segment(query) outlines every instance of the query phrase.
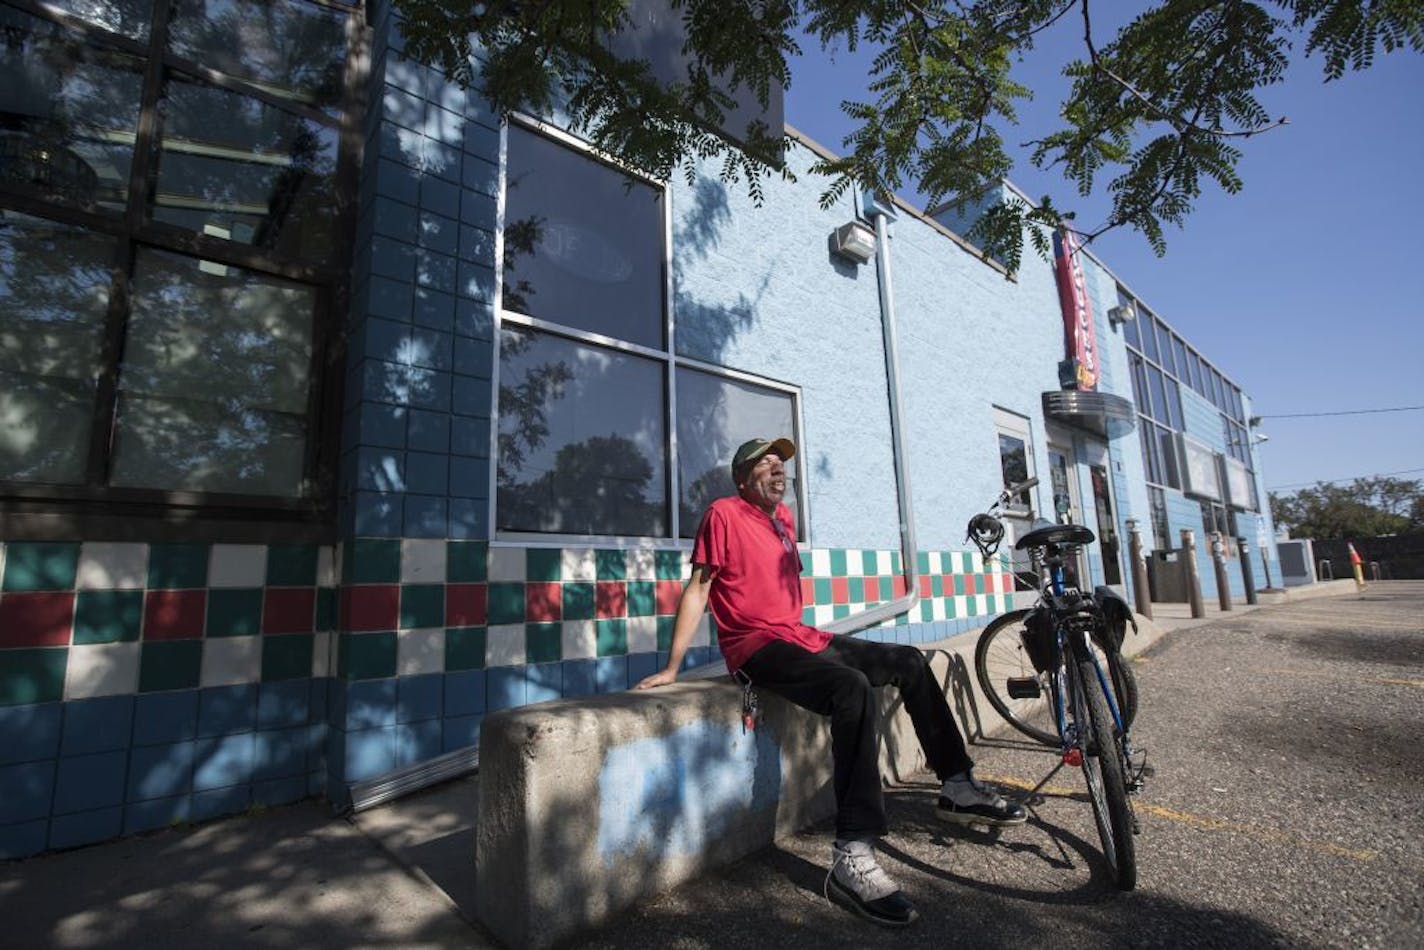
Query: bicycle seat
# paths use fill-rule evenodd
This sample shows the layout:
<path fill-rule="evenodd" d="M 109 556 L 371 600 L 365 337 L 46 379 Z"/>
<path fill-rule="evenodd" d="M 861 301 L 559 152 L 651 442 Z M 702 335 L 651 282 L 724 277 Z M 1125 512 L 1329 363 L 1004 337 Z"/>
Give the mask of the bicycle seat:
<path fill-rule="evenodd" d="M 1052 525 L 1034 529 L 1018 539 L 1015 546 L 1019 551 L 1035 547 L 1066 544 L 1075 545 L 1092 543 L 1096 538 L 1095 534 L 1088 528 L 1080 525 L 1067 524 L 1063 525 Z"/>

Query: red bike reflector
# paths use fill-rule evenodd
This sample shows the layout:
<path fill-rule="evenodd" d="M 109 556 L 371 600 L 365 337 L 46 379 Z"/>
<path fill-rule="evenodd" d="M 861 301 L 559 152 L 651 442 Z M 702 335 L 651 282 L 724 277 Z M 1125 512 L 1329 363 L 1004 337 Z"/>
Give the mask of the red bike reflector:
<path fill-rule="evenodd" d="M 1078 768 L 1082 766 L 1082 754 L 1080 749 L 1076 748 L 1072 748 L 1063 753 L 1062 758 L 1063 763 L 1068 766 Z"/>

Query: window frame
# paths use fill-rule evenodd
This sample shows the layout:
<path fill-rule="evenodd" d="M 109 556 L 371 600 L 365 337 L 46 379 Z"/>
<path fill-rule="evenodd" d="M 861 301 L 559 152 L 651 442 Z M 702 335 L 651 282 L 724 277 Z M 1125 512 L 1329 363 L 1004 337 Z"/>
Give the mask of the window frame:
<path fill-rule="evenodd" d="M 668 182 L 598 152 L 588 143 L 562 129 L 527 114 L 515 113 L 502 125 L 500 139 L 500 187 L 496 202 L 493 363 L 491 377 L 490 454 L 488 504 L 489 543 L 495 547 L 568 547 L 572 544 L 619 548 L 691 549 L 693 539 L 680 537 L 682 490 L 677 430 L 679 420 L 677 374 L 683 368 L 764 389 L 791 399 L 793 433 L 788 434 L 797 445 L 793 479 L 796 496 L 798 548 L 809 548 L 812 522 L 810 494 L 806 485 L 804 403 L 801 386 L 678 354 L 677 327 L 673 281 L 673 232 L 672 197 Z M 502 370 L 499 345 L 505 326 L 551 335 L 583 345 L 608 349 L 658 362 L 662 379 L 665 479 L 668 514 L 668 533 L 661 537 L 519 531 L 498 528 L 498 444 L 500 420 L 499 396 Z M 509 129 L 515 127 L 542 136 L 590 161 L 657 189 L 662 195 L 662 252 L 661 257 L 664 348 L 660 349 L 531 316 L 504 308 L 504 250 L 509 164 Z"/>
<path fill-rule="evenodd" d="M 109 32 L 75 15 L 25 0 L 16 0 L 11 7 L 87 46 L 141 58 L 142 82 L 124 210 L 112 211 L 70 203 L 21 184 L 0 182 L 0 208 L 109 239 L 113 244 L 110 297 L 95 388 L 91 442 L 83 486 L 0 479 L 0 520 L 7 540 L 38 540 L 81 537 L 87 540 L 215 541 L 323 543 L 336 539 L 336 471 L 341 425 L 344 354 L 339 331 L 351 300 L 350 265 L 358 212 L 357 193 L 371 34 L 363 5 L 319 0 L 286 0 L 340 11 L 344 16 L 344 64 L 339 114 L 332 115 L 172 53 L 166 48 L 173 0 L 153 0 L 146 41 Z M 140 247 L 174 253 L 308 285 L 314 293 L 303 471 L 304 495 L 282 497 L 173 489 L 124 488 L 109 485 L 120 363 L 127 332 L 129 288 Z M 158 114 L 166 76 L 175 73 L 298 115 L 331 128 L 338 142 L 331 187 L 343 199 L 334 217 L 332 251 L 325 261 L 300 260 L 251 245 L 199 233 L 153 218 L 150 192 L 157 180 L 162 134 Z"/>

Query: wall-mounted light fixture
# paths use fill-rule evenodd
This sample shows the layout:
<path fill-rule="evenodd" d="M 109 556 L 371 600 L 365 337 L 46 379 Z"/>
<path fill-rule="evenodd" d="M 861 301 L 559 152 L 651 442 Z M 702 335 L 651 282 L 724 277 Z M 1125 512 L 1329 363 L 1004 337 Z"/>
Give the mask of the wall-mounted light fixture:
<path fill-rule="evenodd" d="M 1137 315 L 1136 307 L 1134 303 L 1130 301 L 1109 309 L 1107 314 L 1111 324 L 1121 324 L 1134 320 Z"/>
<path fill-rule="evenodd" d="M 836 254 L 857 264 L 864 264 L 874 256 L 876 248 L 876 235 L 867 225 L 857 221 L 851 221 L 837 228 L 830 236 L 831 251 Z"/>

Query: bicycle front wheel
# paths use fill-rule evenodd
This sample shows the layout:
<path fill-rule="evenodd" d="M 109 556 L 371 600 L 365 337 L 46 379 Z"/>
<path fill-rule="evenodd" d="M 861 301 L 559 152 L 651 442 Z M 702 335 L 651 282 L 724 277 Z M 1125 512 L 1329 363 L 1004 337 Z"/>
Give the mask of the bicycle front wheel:
<path fill-rule="evenodd" d="M 1041 743 L 1058 746 L 1060 742 L 1053 702 L 1056 691 L 1047 673 L 1038 672 L 1033 666 L 1024 643 L 1025 621 L 1031 610 L 1019 609 L 1002 615 L 990 623 L 981 634 L 976 644 L 975 659 L 976 675 L 982 691 L 990 704 L 1003 719 L 1021 733 Z M 1038 694 L 1024 699 L 1009 696 L 1008 682 L 1012 678 L 1027 686 L 1031 680 Z"/>
<path fill-rule="evenodd" d="M 1082 754 L 1082 767 L 1106 861 L 1117 885 L 1122 890 L 1134 890 L 1137 876 L 1132 811 L 1127 796 L 1124 762 L 1115 734 L 1114 724 L 1098 676 L 1096 663 L 1090 658 L 1079 656 L 1075 658 L 1074 682 L 1072 690 L 1078 743 Z"/>

